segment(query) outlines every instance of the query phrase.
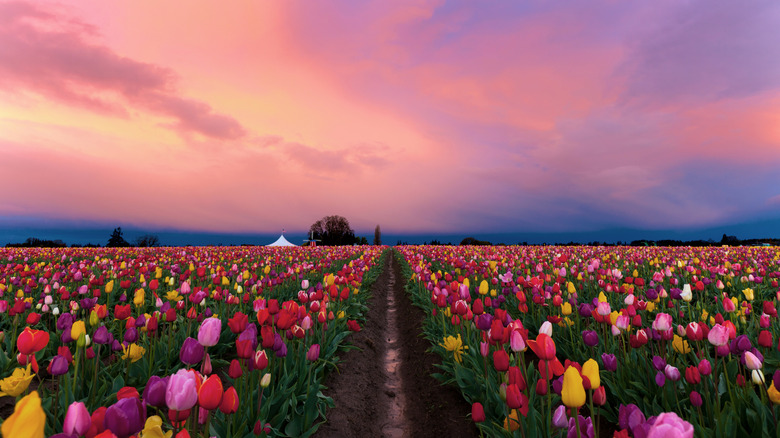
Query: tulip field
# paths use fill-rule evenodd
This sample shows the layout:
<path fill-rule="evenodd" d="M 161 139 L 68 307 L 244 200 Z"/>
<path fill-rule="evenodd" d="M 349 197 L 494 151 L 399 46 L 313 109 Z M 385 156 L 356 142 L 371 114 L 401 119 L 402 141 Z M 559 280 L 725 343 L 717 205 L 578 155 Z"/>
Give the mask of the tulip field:
<path fill-rule="evenodd" d="M 472 409 L 458 414 L 470 418 L 483 436 L 500 437 L 689 437 L 780 436 L 778 421 L 780 398 L 780 286 L 780 249 L 773 247 L 536 247 L 358 246 L 303 248 L 243 247 L 0 249 L 0 429 L 3 437 L 304 437 L 314 435 L 335 403 L 323 383 L 349 342 L 349 333 L 360 331 L 383 260 L 395 256 L 402 266 L 408 299 L 424 311 L 423 334 L 441 360 L 435 379 L 458 388 Z"/>
<path fill-rule="evenodd" d="M 406 288 L 416 305 L 426 310 L 425 334 L 442 360 L 438 380 L 457 385 L 472 407 L 472 418 L 485 436 L 650 437 L 687 437 L 780 436 L 777 405 L 780 401 L 779 306 L 780 249 L 767 247 L 703 248 L 616 247 L 405 247 L 398 248 L 410 280 Z"/>
<path fill-rule="evenodd" d="M 0 400 L 12 400 L 1 427 L 2 437 L 85 437 L 288 436 L 309 436 L 334 401 L 323 393 L 322 377 L 334 364 L 349 332 L 359 331 L 369 285 L 375 278 L 382 247 L 293 248 L 240 247 L 117 249 L 0 249 Z"/>

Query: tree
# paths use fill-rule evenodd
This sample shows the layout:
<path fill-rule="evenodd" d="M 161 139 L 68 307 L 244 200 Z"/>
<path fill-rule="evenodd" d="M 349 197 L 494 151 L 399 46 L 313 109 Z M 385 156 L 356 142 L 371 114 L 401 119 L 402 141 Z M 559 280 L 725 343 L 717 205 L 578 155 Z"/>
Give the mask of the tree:
<path fill-rule="evenodd" d="M 128 242 L 122 237 L 123 233 L 120 227 L 116 227 L 113 231 L 108 241 L 106 247 L 126 247 L 130 246 Z"/>
<path fill-rule="evenodd" d="M 153 234 L 147 234 L 137 237 L 134 242 L 136 247 L 155 247 L 160 246 L 159 237 Z"/>
<path fill-rule="evenodd" d="M 382 245 L 381 232 L 380 225 L 377 225 L 374 232 L 374 236 L 373 245 L 381 246 Z"/>
<path fill-rule="evenodd" d="M 351 245 L 356 242 L 354 231 L 351 227 L 347 219 L 341 216 L 335 215 L 324 217 L 311 225 L 310 232 L 315 240 L 319 240 L 322 245 L 330 246 L 339 245 Z"/>

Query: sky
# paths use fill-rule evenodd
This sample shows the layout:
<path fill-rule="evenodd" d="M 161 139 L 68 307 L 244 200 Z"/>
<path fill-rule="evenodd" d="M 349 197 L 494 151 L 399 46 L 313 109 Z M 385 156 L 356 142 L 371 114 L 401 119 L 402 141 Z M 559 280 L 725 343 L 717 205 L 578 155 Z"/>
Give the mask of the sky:
<path fill-rule="evenodd" d="M 283 229 L 303 235 L 313 222 L 326 215 L 345 215 L 359 234 L 372 235 L 377 224 L 390 235 L 478 235 L 488 233 L 586 234 L 618 229 L 676 233 L 762 223 L 769 234 L 780 235 L 780 7 L 776 0 L 661 0 L 649 2 L 591 1 L 308 1 L 156 2 L 144 0 L 103 2 L 81 1 L 0 1 L 0 226 L 6 234 L 31 229 L 125 228 L 183 233 L 277 234 Z"/>

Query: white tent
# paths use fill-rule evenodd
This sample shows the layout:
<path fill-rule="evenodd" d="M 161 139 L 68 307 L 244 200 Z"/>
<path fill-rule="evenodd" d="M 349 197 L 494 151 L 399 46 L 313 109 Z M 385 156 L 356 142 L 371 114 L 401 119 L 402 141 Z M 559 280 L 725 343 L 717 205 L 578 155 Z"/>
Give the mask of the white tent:
<path fill-rule="evenodd" d="M 286 239 L 283 234 L 276 240 L 277 241 L 265 246 L 298 246 L 294 244 L 286 240 Z"/>

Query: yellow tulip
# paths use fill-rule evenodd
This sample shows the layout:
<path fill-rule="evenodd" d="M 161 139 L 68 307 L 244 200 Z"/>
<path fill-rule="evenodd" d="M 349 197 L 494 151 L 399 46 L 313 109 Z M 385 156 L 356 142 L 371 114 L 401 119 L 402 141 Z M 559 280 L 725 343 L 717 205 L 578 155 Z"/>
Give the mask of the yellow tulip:
<path fill-rule="evenodd" d="M 146 282 L 146 280 L 144 274 L 141 274 L 139 278 L 139 282 L 142 283 Z"/>
<path fill-rule="evenodd" d="M 651 312 L 655 309 L 655 304 L 652 302 L 647 302 L 646 307 L 646 311 Z"/>
<path fill-rule="evenodd" d="M 767 391 L 770 399 L 774 404 L 780 404 L 780 393 L 775 387 L 773 381 Z"/>
<path fill-rule="evenodd" d="M 572 312 L 572 307 L 570 303 L 568 302 L 566 302 L 562 304 L 561 309 L 563 315 L 566 316 L 570 315 Z"/>
<path fill-rule="evenodd" d="M 125 360 L 130 359 L 132 364 L 141 359 L 145 353 L 146 349 L 133 343 L 128 346 L 123 346 L 123 354 L 122 359 Z"/>
<path fill-rule="evenodd" d="M 591 358 L 583 364 L 582 369 L 582 374 L 590 379 L 591 389 L 595 390 L 600 386 L 600 382 L 599 365 L 595 360 Z"/>
<path fill-rule="evenodd" d="M 46 415 L 42 408 L 40 398 L 37 391 L 33 391 L 16 403 L 13 414 L 6 419 L 2 426 L 1 431 L 4 438 L 43 438 L 46 419 Z"/>
<path fill-rule="evenodd" d="M 606 302 L 608 301 L 606 296 L 603 291 L 601 293 L 600 291 L 598 298 L 598 302 Z"/>
<path fill-rule="evenodd" d="M 339 310 L 341 311 L 338 311 L 337 316 L 338 319 L 341 319 L 345 317 L 345 312 L 343 310 Z"/>
<path fill-rule="evenodd" d="M 443 339 L 443 343 L 438 345 L 443 347 L 448 351 L 452 352 L 456 362 L 461 363 L 462 359 L 463 350 L 468 348 L 468 346 L 464 346 L 462 340 L 461 335 L 458 333 L 457 338 L 453 336 L 447 336 Z"/>
<path fill-rule="evenodd" d="M 691 349 L 688 342 L 678 335 L 674 335 L 672 344 L 675 351 L 679 353 L 685 354 L 690 353 Z"/>
<path fill-rule="evenodd" d="M 171 290 L 173 291 L 168 291 L 166 294 L 166 299 L 170 301 L 177 302 L 183 299 L 184 298 L 178 294 L 180 293 L 176 290 Z"/>
<path fill-rule="evenodd" d="M 571 366 L 565 370 L 561 394 L 563 404 L 569 407 L 579 408 L 579 407 L 583 406 L 586 400 L 586 394 L 584 389 L 582 377 L 577 369 Z"/>
<path fill-rule="evenodd" d="M 754 292 L 752 288 L 747 288 L 742 291 L 744 293 L 743 294 L 748 301 L 752 301 L 754 298 Z"/>
<path fill-rule="evenodd" d="M 145 293 L 144 289 L 140 288 L 135 291 L 133 302 L 137 308 L 143 306 L 145 299 Z"/>
<path fill-rule="evenodd" d="M 78 320 L 72 323 L 70 335 L 73 340 L 78 340 L 80 336 L 85 335 L 86 333 L 85 324 L 83 320 Z"/>
<path fill-rule="evenodd" d="M 480 295 L 485 295 L 487 294 L 489 289 L 488 282 L 485 280 L 483 280 L 480 284 L 478 291 Z"/>
<path fill-rule="evenodd" d="M 140 438 L 169 438 L 173 435 L 173 431 L 163 432 L 162 427 L 163 422 L 161 417 L 155 415 L 147 418 L 144 429 L 141 433 Z"/>
<path fill-rule="evenodd" d="M 576 293 L 576 289 L 573 283 L 572 282 L 568 282 L 567 285 L 567 291 L 569 294 L 573 294 Z M 579 279 L 581 279 L 580 277 Z"/>
<path fill-rule="evenodd" d="M 114 284 L 114 280 L 111 280 L 107 282 L 105 286 L 105 291 L 108 295 L 109 294 L 113 291 Z"/>
<path fill-rule="evenodd" d="M 0 396 L 9 396 L 16 397 L 23 393 L 28 387 L 34 376 L 31 372 L 31 366 L 29 363 L 26 368 L 17 368 L 13 371 L 12 375 L 4 379 L 0 380 Z"/>

